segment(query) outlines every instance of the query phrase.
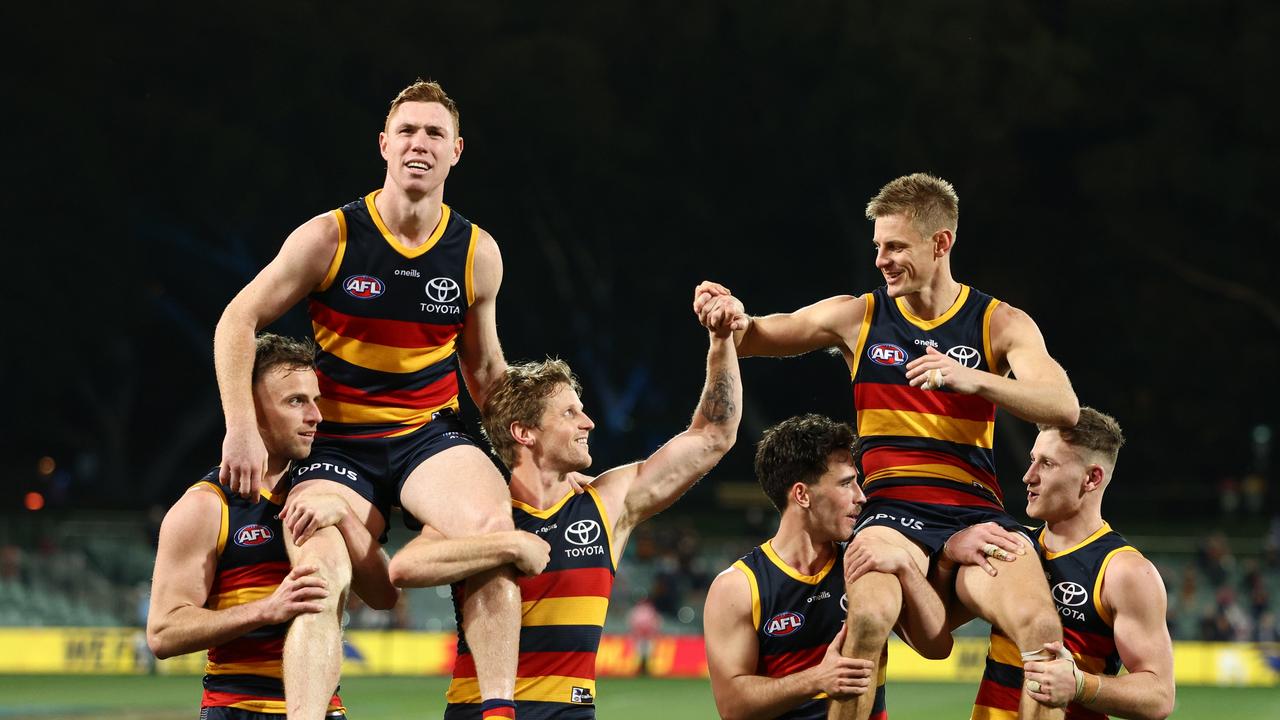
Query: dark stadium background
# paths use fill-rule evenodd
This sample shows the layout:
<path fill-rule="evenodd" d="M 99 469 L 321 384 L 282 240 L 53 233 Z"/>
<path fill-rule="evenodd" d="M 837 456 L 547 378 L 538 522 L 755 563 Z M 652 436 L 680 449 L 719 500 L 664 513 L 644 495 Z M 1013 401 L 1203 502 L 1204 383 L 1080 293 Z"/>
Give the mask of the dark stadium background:
<path fill-rule="evenodd" d="M 705 345 L 688 307 L 695 282 L 714 277 L 739 292 L 753 312 L 788 310 L 829 295 L 876 287 L 865 202 L 887 179 L 922 169 L 952 180 L 963 200 L 954 274 L 1033 314 L 1085 402 L 1118 416 L 1129 437 L 1107 514 L 1134 523 L 1216 524 L 1220 486 L 1253 473 L 1274 476 L 1272 431 L 1279 429 L 1280 299 L 1275 282 L 1277 251 L 1276 6 L 1250 2 L 1082 3 L 615 2 L 601 3 L 386 2 L 368 5 L 294 2 L 202 5 L 145 2 L 11 9 L 6 211 L 8 312 L 0 371 L 9 399 L 0 451 L 4 512 L 20 513 L 26 492 L 41 491 L 48 511 L 165 505 L 217 460 L 223 431 L 210 357 L 212 329 L 225 302 L 270 258 L 293 226 L 380 186 L 383 170 L 375 142 L 390 97 L 418 76 L 440 80 L 461 105 L 465 152 L 447 185 L 446 201 L 497 237 L 506 265 L 498 322 L 508 358 L 565 357 L 583 377 L 598 469 L 642 456 L 683 426 L 696 399 Z M 816 353 L 800 360 L 745 362 L 746 416 L 738 448 L 673 513 L 713 515 L 717 481 L 749 481 L 752 445 L 763 426 L 810 409 L 849 419 L 849 386 L 840 360 Z M 996 440 L 1006 489 L 1014 488 L 1034 430 L 1008 420 Z M 295 311 L 275 328 L 301 334 L 306 317 Z"/>

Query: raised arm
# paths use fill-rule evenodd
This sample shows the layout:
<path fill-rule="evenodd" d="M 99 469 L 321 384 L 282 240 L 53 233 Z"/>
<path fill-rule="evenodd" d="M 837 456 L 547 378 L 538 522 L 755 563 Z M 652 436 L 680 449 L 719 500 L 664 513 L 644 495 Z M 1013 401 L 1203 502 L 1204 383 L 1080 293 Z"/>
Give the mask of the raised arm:
<path fill-rule="evenodd" d="M 536 535 L 519 530 L 507 531 L 461 538 L 448 538 L 431 528 L 425 528 L 423 532 L 398 551 L 393 565 L 392 580 L 396 586 L 403 588 L 447 585 L 506 564 L 514 564 L 517 570 L 525 575 L 538 575 L 549 562 L 550 545 Z"/>
<path fill-rule="evenodd" d="M 389 558 L 361 520 L 355 514 L 346 500 L 337 494 L 320 492 L 291 493 L 280 515 L 289 540 L 301 546 L 317 531 L 326 527 L 335 527 L 341 534 L 351 560 L 352 574 L 351 588 L 371 608 L 381 610 L 393 608 L 399 598 L 399 590 L 391 583 L 389 575 Z"/>
<path fill-rule="evenodd" d="M 1014 377 L 997 374 L 1007 368 L 994 368 L 995 373 L 968 368 L 933 348 L 927 348 L 926 355 L 908 363 L 906 376 L 912 386 L 923 386 L 930 370 L 940 369 L 944 386 L 954 392 L 979 395 L 1028 422 L 1059 426 L 1074 426 L 1079 416 L 1079 403 L 1065 371 L 1048 353 L 1043 337 L 1034 321 L 1025 312 L 1001 303 L 992 314 L 990 329 L 992 350 L 997 362 L 1003 361 Z"/>
<path fill-rule="evenodd" d="M 473 266 L 474 299 L 467 313 L 459 353 L 462 375 L 470 396 L 477 407 L 483 408 L 492 384 L 503 376 L 506 366 L 496 327 L 496 301 L 503 275 L 502 258 L 496 242 L 487 232 L 478 229 Z"/>
<path fill-rule="evenodd" d="M 153 653 L 160 659 L 206 649 L 232 640 L 260 627 L 285 622 L 304 612 L 320 612 L 323 606 L 317 601 L 327 595 L 323 580 L 313 575 L 315 567 L 296 567 L 269 597 L 219 610 L 206 608 L 215 575 L 222 501 L 214 491 L 197 489 L 188 492 L 170 509 L 161 526 L 147 625 L 147 642 Z"/>
<path fill-rule="evenodd" d="M 726 317 L 731 325 L 740 356 L 792 356 L 827 347 L 837 347 L 847 355 L 855 343 L 864 318 L 866 303 L 864 297 L 838 296 L 823 300 L 793 312 L 756 317 L 747 314 L 741 301 L 718 283 L 704 281 L 694 290 L 694 311 L 704 325 L 717 322 L 721 316 Z"/>
<path fill-rule="evenodd" d="M 774 718 L 824 693 L 832 697 L 846 698 L 869 691 L 872 683 L 870 661 L 841 657 L 839 649 L 844 639 L 843 627 L 829 645 L 821 663 L 808 669 L 778 678 L 757 675 L 759 649 L 748 581 L 741 571 L 731 568 L 716 578 L 709 589 L 704 610 L 704 635 L 713 695 L 719 715 L 726 720 L 738 720 Z"/>
<path fill-rule="evenodd" d="M 286 239 L 277 256 L 230 301 L 216 326 L 214 341 L 214 361 L 226 426 L 219 481 L 243 497 L 258 497 L 268 453 L 258 432 L 252 393 L 251 375 L 255 354 L 255 333 L 275 320 L 323 282 L 335 257 L 339 239 L 338 221 L 332 212 L 312 219 L 298 228 Z"/>
<path fill-rule="evenodd" d="M 1031 695 L 1043 704 L 1062 707 L 1074 699 L 1095 712 L 1138 720 L 1163 720 L 1172 712 L 1175 698 L 1172 646 L 1165 619 L 1167 600 L 1163 582 L 1158 572 L 1148 560 L 1137 553 L 1124 552 L 1116 555 L 1106 569 L 1101 593 L 1103 606 L 1112 613 L 1114 637 L 1119 655 L 1127 673 L 1118 676 L 1098 675 L 1079 670 L 1071 660 L 1064 660 L 1028 664 L 1026 678 L 1042 683 L 1042 691 Z M 1080 676 L 1078 684 L 1074 676 L 1077 672 Z"/>
<path fill-rule="evenodd" d="M 736 352 L 731 333 L 726 329 L 711 332 L 706 376 L 700 400 L 688 429 L 671 439 L 646 460 L 607 471 L 591 484 L 600 494 L 614 525 L 614 542 L 620 552 L 631 529 L 640 522 L 667 508 L 713 467 L 734 444 L 742 410 L 742 388 Z"/>

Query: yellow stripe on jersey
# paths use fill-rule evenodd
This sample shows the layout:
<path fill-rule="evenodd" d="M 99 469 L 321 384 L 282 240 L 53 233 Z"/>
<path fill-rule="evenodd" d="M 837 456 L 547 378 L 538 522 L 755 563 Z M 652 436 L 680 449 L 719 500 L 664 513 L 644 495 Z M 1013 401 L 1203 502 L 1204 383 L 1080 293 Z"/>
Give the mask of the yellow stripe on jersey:
<path fill-rule="evenodd" d="M 245 674 L 282 679 L 282 670 L 281 659 L 267 661 L 234 663 L 206 663 L 205 673 L 210 675 Z"/>
<path fill-rule="evenodd" d="M 1023 666 L 1021 653 L 1014 642 L 1007 636 L 993 632 L 990 638 L 989 657 L 996 662 L 1018 668 Z"/>
<path fill-rule="evenodd" d="M 992 349 L 991 344 L 990 321 L 995 310 L 1000 304 L 999 300 L 992 299 L 988 304 L 984 312 L 982 323 L 983 333 L 983 348 L 987 366 L 990 372 L 999 374 Z"/>
<path fill-rule="evenodd" d="M 474 256 L 478 239 L 479 227 L 473 224 L 471 227 L 471 231 L 465 265 L 465 276 L 464 274 L 468 306 L 474 303 L 475 299 L 474 272 Z"/>
<path fill-rule="evenodd" d="M 852 350 L 853 355 L 850 373 L 852 378 L 856 377 L 860 361 L 871 326 L 874 315 L 875 299 L 873 293 L 866 293 L 862 296 L 865 301 L 864 314 L 858 337 Z"/>
<path fill-rule="evenodd" d="M 930 320 L 921 319 L 911 313 L 903 297 L 895 298 L 896 305 L 903 316 L 908 322 L 923 330 L 931 330 L 943 324 L 952 318 L 964 305 L 969 295 L 970 287 L 966 285 L 961 285 L 961 290 L 956 300 L 947 311 L 937 318 Z"/>
<path fill-rule="evenodd" d="M 1112 531 L 1111 527 L 1108 522 L 1104 521 L 1102 526 L 1085 539 L 1073 546 L 1060 551 L 1051 551 L 1044 545 L 1044 533 L 1042 532 L 1039 537 L 1039 543 L 1044 555 L 1045 560 L 1053 560 L 1082 548 L 1096 540 L 1102 536 Z"/>
<path fill-rule="evenodd" d="M 442 236 L 449 222 L 451 211 L 448 205 L 441 203 L 441 216 L 432 233 L 421 246 L 410 248 L 404 246 L 394 234 L 386 226 L 377 209 L 375 199 L 380 194 L 381 188 L 370 193 L 365 199 L 365 204 L 371 218 L 389 245 L 399 254 L 406 258 L 412 259 L 419 257 L 436 245 Z"/>
<path fill-rule="evenodd" d="M 977 705 L 973 708 L 970 720 L 1018 720 L 1018 710 L 1006 710 Z"/>
<path fill-rule="evenodd" d="M 613 527 L 601 496 L 599 495 L 598 490 L 590 485 L 586 485 L 586 492 L 591 496 L 599 514 L 606 533 L 609 546 L 610 556 L 612 567 L 616 572 L 617 566 L 617 559 L 615 548 L 613 533 Z"/>
<path fill-rule="evenodd" d="M 817 585 L 822 581 L 833 566 L 835 561 L 834 555 L 816 575 L 804 575 L 787 564 L 777 555 L 771 544 L 771 540 L 761 545 L 762 551 L 778 569 L 782 570 L 786 575 L 799 582 L 810 585 Z"/>
<path fill-rule="evenodd" d="M 347 239 L 347 227 L 344 213 L 340 208 L 333 212 L 338 225 L 339 233 L 338 244 L 329 268 L 324 278 L 316 288 L 316 292 L 322 292 L 328 289 L 336 278 L 345 254 Z"/>
<path fill-rule="evenodd" d="M 1113 557 L 1121 552 L 1138 552 L 1136 548 L 1127 545 L 1111 550 L 1104 558 L 1098 571 L 1093 590 L 1093 600 L 1096 612 L 1102 621 L 1109 627 L 1113 626 L 1114 618 L 1102 602 L 1102 589 L 1106 571 Z"/>
<path fill-rule="evenodd" d="M 994 422 L 965 420 L 926 413 L 885 409 L 862 410 L 857 413 L 858 434 L 863 437 L 876 436 L 895 436 L 929 438 L 989 449 L 993 447 Z"/>
<path fill-rule="evenodd" d="M 219 610 L 240 605 L 270 596 L 280 584 L 241 588 L 220 593 L 209 597 L 205 608 Z"/>
<path fill-rule="evenodd" d="M 200 488 L 213 491 L 221 499 L 219 533 L 216 548 L 216 555 L 220 557 L 224 550 L 228 535 L 229 525 L 229 510 L 225 494 L 223 490 L 218 484 L 207 481 L 199 481 L 186 491 L 188 492 Z"/>
<path fill-rule="evenodd" d="M 578 597 L 544 598 L 534 601 L 523 602 L 521 606 L 522 620 L 521 627 L 569 625 L 586 625 L 603 626 L 605 620 L 609 598 L 605 597 L 580 596 Z"/>
<path fill-rule="evenodd" d="M 573 696 L 573 688 L 585 688 L 594 698 L 596 693 L 595 679 L 550 675 L 530 678 L 517 677 L 515 684 L 515 697 L 521 701 L 533 701 L 563 703 L 570 703 Z M 463 703 L 472 704 L 481 702 L 478 682 L 476 678 L 455 678 L 451 682 L 446 694 L 446 701 L 450 703 Z"/>
<path fill-rule="evenodd" d="M 758 631 L 760 627 L 761 615 L 761 602 L 757 579 L 754 573 L 750 567 L 746 565 L 744 561 L 740 560 L 734 563 L 732 568 L 736 568 L 743 572 L 749 583 L 752 602 L 752 618 L 753 628 Z"/>
<path fill-rule="evenodd" d="M 451 339 L 443 345 L 432 348 L 399 348 L 345 337 L 318 323 L 312 322 L 313 330 L 317 344 L 325 351 L 353 365 L 372 370 L 390 373 L 411 373 L 420 371 L 450 356 L 455 350 L 456 338 Z"/>
<path fill-rule="evenodd" d="M 877 480 L 894 477 L 931 478 L 949 480 L 966 484 L 981 483 L 978 479 L 957 466 L 942 464 L 920 464 L 918 465 L 903 465 L 891 467 L 868 475 L 863 484 L 865 486 Z"/>
<path fill-rule="evenodd" d="M 405 408 L 373 406 L 342 402 L 321 397 L 317 402 L 323 418 L 329 422 L 349 424 L 376 424 L 381 423 L 398 424 L 425 424 L 431 420 L 431 414 L 445 408 L 458 409 L 459 404 L 456 398 L 440 406 L 424 408 Z"/>

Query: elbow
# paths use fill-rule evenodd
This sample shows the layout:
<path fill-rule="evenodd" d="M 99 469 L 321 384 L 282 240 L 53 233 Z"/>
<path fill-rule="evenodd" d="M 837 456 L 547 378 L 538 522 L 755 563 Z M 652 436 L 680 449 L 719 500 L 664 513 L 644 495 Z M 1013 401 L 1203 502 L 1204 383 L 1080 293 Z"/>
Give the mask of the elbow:
<path fill-rule="evenodd" d="M 428 587 L 418 582 L 421 579 L 413 571 L 410 563 L 401 561 L 401 559 L 398 555 L 391 559 L 388 568 L 388 574 L 390 582 L 394 588 L 399 589 L 417 587 Z"/>
<path fill-rule="evenodd" d="M 146 638 L 148 647 L 155 657 L 162 660 L 173 656 L 177 654 L 167 641 L 165 634 L 161 629 L 148 627 L 146 631 Z"/>
<path fill-rule="evenodd" d="M 1058 422 L 1054 424 L 1060 427 L 1073 427 L 1079 422 L 1080 414 L 1080 406 L 1077 395 L 1068 388 L 1068 396 L 1060 408 L 1060 417 Z"/>
<path fill-rule="evenodd" d="M 1157 703 L 1154 705 L 1152 714 L 1149 716 L 1150 720 L 1164 720 L 1172 714 L 1175 704 L 1175 689 L 1171 686 L 1160 693 Z"/>

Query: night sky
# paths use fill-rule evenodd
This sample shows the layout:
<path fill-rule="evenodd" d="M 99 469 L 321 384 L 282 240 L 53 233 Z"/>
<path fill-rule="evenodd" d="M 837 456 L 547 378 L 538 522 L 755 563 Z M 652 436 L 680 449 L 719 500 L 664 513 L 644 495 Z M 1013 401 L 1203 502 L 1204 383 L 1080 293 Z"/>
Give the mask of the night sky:
<path fill-rule="evenodd" d="M 704 277 L 727 283 L 754 313 L 790 310 L 833 294 L 866 292 L 880 284 L 863 206 L 885 181 L 924 170 L 953 181 L 962 201 L 954 275 L 1032 314 L 1084 402 L 1117 416 L 1129 439 L 1110 498 L 1130 516 L 1163 517 L 1213 500 L 1219 480 L 1267 468 L 1254 428 L 1280 429 L 1280 293 L 1277 289 L 1276 83 L 1280 6 L 1258 2 L 1050 3 L 650 2 L 386 2 L 364 7 L 310 3 L 126 3 L 7 11 L 10 49 L 6 246 L 19 257 L 4 294 L 10 312 L 0 370 L 11 401 L 0 450 L 4 509 L 18 508 L 22 491 L 40 487 L 56 506 L 135 508 L 168 501 L 218 460 L 223 427 L 212 370 L 212 330 L 225 303 L 275 252 L 292 227 L 381 186 L 384 169 L 375 144 L 390 98 L 419 76 L 439 80 L 460 105 L 466 150 L 447 183 L 446 203 L 496 236 L 507 268 L 497 313 L 508 358 L 564 357 L 578 370 L 594 418 L 596 470 L 641 456 L 684 427 L 698 396 L 706 344 L 689 308 L 693 286 Z M 798 411 L 852 418 L 847 372 L 840 360 L 817 352 L 800 360 L 744 360 L 746 416 L 739 445 L 697 492 L 706 500 L 716 479 L 746 480 L 760 429 Z M 996 434 L 1005 489 L 1015 485 L 1035 429 L 1007 417 Z M 296 310 L 273 328 L 301 335 L 307 320 Z M 53 477 L 37 475 L 39 457 L 56 459 Z"/>

